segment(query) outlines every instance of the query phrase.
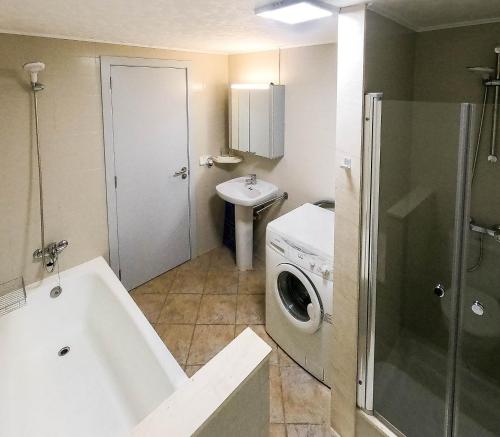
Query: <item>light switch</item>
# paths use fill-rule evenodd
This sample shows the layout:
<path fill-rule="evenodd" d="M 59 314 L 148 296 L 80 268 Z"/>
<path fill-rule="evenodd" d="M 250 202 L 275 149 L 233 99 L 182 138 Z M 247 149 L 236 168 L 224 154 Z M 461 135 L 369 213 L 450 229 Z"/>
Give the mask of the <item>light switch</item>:
<path fill-rule="evenodd" d="M 349 170 L 352 168 L 352 159 L 349 157 L 344 157 L 340 165 L 340 167 L 344 169 Z"/>

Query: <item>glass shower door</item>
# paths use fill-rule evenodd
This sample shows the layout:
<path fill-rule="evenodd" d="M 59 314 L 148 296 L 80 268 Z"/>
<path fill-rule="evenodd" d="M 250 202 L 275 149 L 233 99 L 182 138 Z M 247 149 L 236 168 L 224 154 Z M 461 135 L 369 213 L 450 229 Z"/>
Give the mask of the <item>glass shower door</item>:
<path fill-rule="evenodd" d="M 496 436 L 500 435 L 500 247 L 499 228 L 500 218 L 499 165 L 488 162 L 488 144 L 485 138 L 479 153 L 475 174 L 470 193 L 471 215 L 475 227 L 467 229 L 467 259 L 463 274 L 463 283 L 461 295 L 456 372 L 454 426 L 455 436 L 472 436 L 477 437 Z M 493 109 L 490 105 L 486 112 L 491 114 Z"/>
<path fill-rule="evenodd" d="M 455 366 L 458 297 L 461 280 L 464 224 L 468 207 L 466 197 L 469 130 L 472 109 L 470 105 L 400 101 L 378 100 L 379 128 L 375 127 L 377 111 L 367 115 L 375 141 L 371 156 L 365 161 L 364 178 L 369 164 L 372 185 L 367 213 L 365 204 L 365 218 L 369 217 L 371 229 L 366 256 L 368 266 L 364 270 L 368 278 L 368 349 L 366 358 L 367 378 L 359 382 L 366 385 L 366 408 L 407 436 L 445 436 L 450 432 L 453 418 L 453 385 Z"/>

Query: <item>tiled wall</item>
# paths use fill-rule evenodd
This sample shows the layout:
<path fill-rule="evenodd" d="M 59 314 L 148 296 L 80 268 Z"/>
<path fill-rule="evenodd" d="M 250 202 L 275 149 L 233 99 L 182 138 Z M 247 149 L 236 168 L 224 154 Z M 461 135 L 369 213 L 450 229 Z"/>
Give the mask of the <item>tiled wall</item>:
<path fill-rule="evenodd" d="M 140 48 L 107 44 L 101 44 L 0 34 L 0 172 L 2 179 L 0 186 L 0 251 L 3 261 L 0 266 L 0 283 L 23 273 L 28 284 L 42 277 L 40 263 L 32 263 L 31 253 L 40 245 L 38 193 L 38 179 L 33 132 L 32 104 L 28 77 L 22 68 L 24 63 L 35 60 L 46 62 L 46 69 L 38 79 L 47 86 L 39 95 L 40 134 L 43 165 L 46 232 L 46 241 L 67 239 L 70 245 L 61 257 L 60 268 L 65 269 L 99 255 L 108 255 L 102 113 L 100 91 L 100 74 L 99 55 L 188 60 L 192 60 L 192 140 L 197 154 L 216 153 L 227 144 L 226 121 L 227 111 L 228 56 Z M 219 245 L 224 206 L 215 193 L 215 184 L 231 177 L 229 172 L 220 168 L 197 167 L 195 180 L 197 195 L 198 246 L 200 254 Z"/>
<path fill-rule="evenodd" d="M 229 79 L 230 83 L 247 82 L 270 82 L 281 83 L 286 86 L 285 97 L 285 154 L 283 158 L 272 160 L 244 154 L 245 161 L 236 169 L 242 174 L 255 173 L 260 177 L 276 184 L 280 190 L 289 192 L 289 199 L 280 206 L 268 211 L 255 226 L 255 237 L 256 253 L 262 257 L 265 249 L 265 232 L 267 223 L 277 217 L 305 203 L 335 197 L 335 187 L 334 168 L 335 152 L 337 48 L 335 44 L 320 45 L 247 54 L 229 56 Z"/>
<path fill-rule="evenodd" d="M 335 285 L 333 318 L 335 326 L 333 341 L 332 425 L 335 431 L 343 437 L 355 436 L 355 426 L 357 375 L 357 357 L 359 270 L 361 167 L 362 144 L 363 77 L 365 9 L 363 5 L 342 9 L 339 18 L 338 50 L 337 121 L 335 180 L 336 192 L 335 258 L 334 281 Z M 350 157 L 352 161 L 352 170 L 340 169 L 340 162 L 345 157 Z"/>

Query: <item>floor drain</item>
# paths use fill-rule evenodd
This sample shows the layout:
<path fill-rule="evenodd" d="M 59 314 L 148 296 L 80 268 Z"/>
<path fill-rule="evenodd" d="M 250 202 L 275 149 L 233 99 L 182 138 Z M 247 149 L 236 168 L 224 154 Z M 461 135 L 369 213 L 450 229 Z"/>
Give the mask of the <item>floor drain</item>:
<path fill-rule="evenodd" d="M 69 353 L 70 349 L 70 347 L 68 346 L 64 346 L 66 347 L 61 348 L 58 353 L 58 355 L 62 357 L 63 356 L 67 355 Z"/>

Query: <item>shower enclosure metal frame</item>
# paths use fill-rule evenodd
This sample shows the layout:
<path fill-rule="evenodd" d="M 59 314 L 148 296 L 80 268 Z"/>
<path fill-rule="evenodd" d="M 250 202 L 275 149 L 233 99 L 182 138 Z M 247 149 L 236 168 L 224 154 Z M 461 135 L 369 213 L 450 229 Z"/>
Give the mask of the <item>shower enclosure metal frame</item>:
<path fill-rule="evenodd" d="M 375 416 L 397 434 L 401 434 L 388 420 L 376 412 L 374 405 L 374 380 L 376 313 L 377 252 L 378 230 L 380 163 L 382 122 L 382 109 L 383 93 L 369 93 L 365 95 L 363 149 L 362 198 L 360 267 L 360 282 L 358 332 L 358 372 L 357 405 L 367 413 Z M 460 302 L 461 288 L 464 283 L 466 252 L 466 238 L 469 232 L 470 193 L 472 171 L 473 151 L 470 146 L 473 142 L 474 105 L 464 102 L 460 107 L 460 123 L 455 215 L 454 220 L 454 238 L 452 281 L 450 289 L 452 292 L 451 305 L 453 309 L 450 324 L 446 389 L 445 436 L 452 436 L 454 425 L 454 391 L 456 376 L 457 358 L 460 336 L 460 323 L 462 315 L 462 306 Z"/>
<path fill-rule="evenodd" d="M 361 239 L 360 266 L 359 324 L 358 349 L 358 385 L 357 396 L 358 406 L 369 412 L 373 411 L 373 383 L 375 335 L 376 281 L 376 272 L 377 250 L 376 241 L 378 233 L 378 209 L 381 125 L 382 105 L 383 93 L 370 93 L 365 96 L 364 119 L 363 150 L 362 196 Z"/>

